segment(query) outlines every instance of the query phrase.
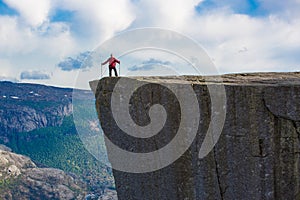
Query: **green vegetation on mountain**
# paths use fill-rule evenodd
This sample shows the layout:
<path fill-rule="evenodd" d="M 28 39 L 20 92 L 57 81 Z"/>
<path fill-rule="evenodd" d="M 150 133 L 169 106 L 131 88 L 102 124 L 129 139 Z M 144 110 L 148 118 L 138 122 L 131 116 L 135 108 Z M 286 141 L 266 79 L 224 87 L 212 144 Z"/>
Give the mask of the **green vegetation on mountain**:
<path fill-rule="evenodd" d="M 10 147 L 15 152 L 31 157 L 34 162 L 50 167 L 58 168 L 68 172 L 72 172 L 76 174 L 81 175 L 89 182 L 91 186 L 98 183 L 103 186 L 114 187 L 111 169 L 107 167 L 91 155 L 84 147 L 78 135 L 77 136 L 72 115 L 64 118 L 63 124 L 59 127 L 49 127 L 38 129 L 28 132 L 12 134 L 8 136 L 9 141 L 6 145 Z"/>

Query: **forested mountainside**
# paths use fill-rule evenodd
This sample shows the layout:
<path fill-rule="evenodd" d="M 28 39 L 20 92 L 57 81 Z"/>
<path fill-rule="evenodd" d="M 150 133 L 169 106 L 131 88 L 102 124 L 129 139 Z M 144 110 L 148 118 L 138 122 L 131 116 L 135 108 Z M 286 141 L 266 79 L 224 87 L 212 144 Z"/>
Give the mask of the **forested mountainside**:
<path fill-rule="evenodd" d="M 73 89 L 67 88 L 60 88 L 49 86 L 34 84 L 30 84 L 6 82 L 0 82 L 0 144 L 4 144 L 10 148 L 16 153 L 28 156 L 40 167 L 52 167 L 57 168 L 69 173 L 73 173 L 78 176 L 87 184 L 88 190 L 92 193 L 102 193 L 105 188 L 114 188 L 114 181 L 112 175 L 111 169 L 94 158 L 84 147 L 77 133 L 73 119 L 72 96 Z M 94 103 L 94 96 L 90 91 L 78 90 L 75 97 L 80 101 L 88 101 L 92 106 Z M 86 109 L 86 115 L 90 114 L 90 110 Z"/>

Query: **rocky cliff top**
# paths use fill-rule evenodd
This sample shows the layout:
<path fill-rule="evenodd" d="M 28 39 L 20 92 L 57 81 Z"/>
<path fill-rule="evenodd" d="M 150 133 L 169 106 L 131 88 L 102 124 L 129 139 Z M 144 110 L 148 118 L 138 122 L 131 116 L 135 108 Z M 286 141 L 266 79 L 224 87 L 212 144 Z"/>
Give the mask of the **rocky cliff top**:
<path fill-rule="evenodd" d="M 300 85 L 300 72 L 262 72 L 258 73 L 246 73 L 232 74 L 228 74 L 217 76 L 192 76 L 188 75 L 182 76 L 149 76 L 125 77 L 127 78 L 154 83 L 174 83 L 185 84 L 183 83 L 190 84 L 216 84 L 221 83 L 225 85 L 241 85 L 239 84 L 246 85 Z M 96 91 L 99 80 L 95 80 L 90 82 L 90 86 L 93 91 Z M 109 77 L 102 78 L 108 81 Z M 118 79 L 117 77 L 113 79 Z"/>
<path fill-rule="evenodd" d="M 174 76 L 165 76 L 157 77 L 159 76 L 151 77 L 152 76 L 146 77 L 129 77 L 134 78 L 138 80 L 144 81 L 155 82 L 178 83 L 184 83 L 185 80 L 188 83 L 197 84 L 206 83 L 204 84 L 216 83 L 220 83 L 221 80 L 225 85 L 236 84 L 249 84 L 253 85 L 260 84 L 291 84 L 296 85 L 294 84 L 300 85 L 300 72 L 281 73 L 269 72 L 264 73 L 247 73 L 231 74 L 227 74 L 219 76 L 182 76 L 178 77 Z"/>

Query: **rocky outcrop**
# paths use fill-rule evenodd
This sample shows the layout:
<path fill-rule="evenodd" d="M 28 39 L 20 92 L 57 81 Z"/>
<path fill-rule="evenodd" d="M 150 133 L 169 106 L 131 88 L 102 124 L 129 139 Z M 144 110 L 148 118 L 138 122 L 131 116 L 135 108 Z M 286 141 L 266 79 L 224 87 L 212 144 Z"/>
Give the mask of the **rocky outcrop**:
<path fill-rule="evenodd" d="M 0 150 L 0 199 L 14 200 L 39 199 L 83 199 L 86 191 L 86 186 L 75 178 L 72 177 L 61 170 L 50 168 L 37 168 L 36 166 L 28 157 L 20 155 L 4 150 Z"/>
<path fill-rule="evenodd" d="M 96 105 L 100 122 L 105 134 L 111 142 L 128 151 L 137 153 L 150 152 L 163 147 L 173 139 L 181 119 L 180 106 L 172 94 L 159 84 L 164 83 L 180 87 L 185 84 L 191 85 L 199 103 L 200 117 L 197 135 L 190 146 L 181 157 L 171 164 L 161 169 L 145 173 L 133 173 L 117 170 L 113 170 L 119 200 L 142 199 L 229 199 L 300 199 L 300 77 L 300 73 L 258 73 L 256 74 L 235 74 L 222 76 L 226 94 L 226 117 L 220 138 L 210 153 L 203 158 L 199 158 L 199 152 L 209 125 L 212 115 L 218 113 L 211 113 L 211 100 L 207 85 L 220 85 L 221 81 L 216 81 L 216 77 L 196 77 L 190 76 L 182 77 L 183 82 L 178 81 L 175 77 L 145 77 L 123 78 L 129 82 L 135 81 L 138 86 L 140 82 L 147 83 L 134 92 L 130 100 L 129 109 L 130 115 L 136 123 L 142 126 L 149 124 L 148 112 L 151 105 L 158 104 L 163 105 L 167 113 L 167 123 L 160 133 L 150 138 L 143 139 L 130 136 L 121 130 L 113 117 L 111 103 L 113 90 L 120 78 L 105 78 L 91 83 L 91 88 L 96 88 Z M 108 156 L 111 161 L 113 153 L 108 148 Z M 132 163 L 137 166 L 145 163 Z M 122 87 L 126 88 L 126 84 Z M 120 99 L 124 98 L 120 95 Z"/>
<path fill-rule="evenodd" d="M 11 148 L 8 147 L 4 145 L 0 144 L 0 150 L 5 151 L 11 152 L 12 151 Z"/>

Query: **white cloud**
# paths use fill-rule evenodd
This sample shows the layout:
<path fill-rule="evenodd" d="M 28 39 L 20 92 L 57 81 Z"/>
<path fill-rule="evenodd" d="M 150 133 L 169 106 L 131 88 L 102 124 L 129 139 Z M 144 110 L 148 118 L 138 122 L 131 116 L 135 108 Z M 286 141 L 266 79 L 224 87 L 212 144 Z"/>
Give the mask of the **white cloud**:
<path fill-rule="evenodd" d="M 84 1 L 78 0 L 4 0 L 8 5 L 18 11 L 19 15 L 15 16 L 0 16 L 0 59 L 5 60 L 5 68 L 1 67 L 0 74 L 7 74 L 11 76 L 30 69 L 42 70 L 46 68 L 53 73 L 50 80 L 45 80 L 45 84 L 52 84 L 70 85 L 74 80 L 74 72 L 64 72 L 54 66 L 65 57 L 74 56 L 80 52 L 91 51 L 106 39 L 121 31 L 131 28 L 139 28 L 153 26 L 174 30 L 195 38 L 207 51 L 221 72 L 264 71 L 281 71 L 300 70 L 300 60 L 299 56 L 300 48 L 300 16 L 299 12 L 300 6 L 300 0 L 288 0 L 283 2 L 267 0 L 259 0 L 260 6 L 257 11 L 264 11 L 267 15 L 259 16 L 236 14 L 231 8 L 239 7 L 244 5 L 234 6 L 224 3 L 223 7 L 200 14 L 196 12 L 195 7 L 205 0 L 164 0 L 142 0 L 138 1 L 124 0 L 88 0 Z M 73 12 L 72 20 L 65 22 L 51 22 L 51 17 L 58 9 Z"/>
<path fill-rule="evenodd" d="M 294 8 L 299 6 L 299 2 L 288 0 L 287 4 L 283 5 L 279 3 L 275 4 L 270 0 L 265 2 L 261 1 L 262 6 L 258 8 L 270 14 L 256 16 L 252 15 L 236 14 L 231 8 L 237 8 L 228 4 L 200 14 L 195 11 L 195 7 L 201 1 L 171 1 L 145 0 L 143 1 L 138 1 L 136 9 L 137 17 L 132 27 L 149 26 L 156 26 L 175 30 L 194 38 L 205 48 L 219 70 L 223 73 L 250 71 L 288 71 L 297 69 L 300 70 L 300 58 L 295 58 L 295 54 L 300 51 L 300 15 L 296 12 Z M 248 49 L 242 54 L 238 52 L 242 49 Z"/>
<path fill-rule="evenodd" d="M 26 26 L 19 22 L 17 17 L 0 16 L 0 51 L 1 55 L 10 55 L 23 54 L 37 53 L 37 55 L 43 53 L 49 56 L 57 56 L 63 54 L 72 52 L 72 50 L 75 46 L 74 42 L 67 25 L 63 23 L 45 23 L 37 28 L 32 30 L 30 27 Z"/>
<path fill-rule="evenodd" d="M 286 71 L 295 70 L 296 68 L 300 69 L 299 63 L 300 59 L 296 59 L 293 53 L 300 50 L 300 40 L 298 36 L 300 33 L 299 18 L 296 18 L 287 20 L 277 15 L 271 15 L 264 17 L 253 17 L 245 15 L 237 14 L 223 10 L 223 12 L 212 12 L 205 15 L 199 15 L 193 19 L 189 19 L 189 23 L 186 25 L 185 32 L 195 38 L 200 43 L 202 43 L 222 73 L 250 71 Z M 244 48 L 248 49 L 243 54 L 237 53 Z M 280 55 L 286 55 L 282 58 Z"/>
<path fill-rule="evenodd" d="M 189 24 L 189 20 L 193 18 L 195 14 L 195 6 L 198 5 L 201 0 L 188 0 L 184 1 L 180 0 L 167 0 L 163 1 L 159 0 L 142 0 L 137 3 L 135 11 L 137 15 L 135 23 L 135 26 L 155 26 L 173 29 L 175 29 L 180 32 L 185 25 L 185 24 Z"/>
<path fill-rule="evenodd" d="M 33 69 L 38 70 L 42 70 L 46 69 L 51 72 L 67 76 L 65 72 L 57 72 L 61 70 L 56 68 L 56 64 L 64 58 L 69 56 L 73 56 L 80 52 L 91 50 L 106 38 L 111 37 L 117 32 L 121 31 L 127 28 L 134 19 L 134 14 L 132 10 L 132 5 L 130 0 L 123 0 L 115 1 L 105 0 L 101 1 L 93 0 L 82 1 L 78 0 L 47 0 L 35 1 L 31 0 L 27 1 L 23 0 L 5 0 L 5 3 L 10 7 L 18 11 L 19 15 L 11 16 L 0 16 L 0 59 L 9 60 L 10 66 L 13 70 L 13 76 L 18 77 L 21 72 Z M 57 9 L 65 10 L 74 12 L 74 20 L 67 22 L 51 22 L 50 19 Z M 61 82 L 62 85 L 70 85 L 74 76 L 65 79 L 60 76 L 54 75 L 51 79 L 43 81 L 46 83 L 56 82 L 57 83 Z M 1 66 L 1 74 L 8 73 Z M 38 80 L 33 82 L 39 82 Z"/>
<path fill-rule="evenodd" d="M 34 68 L 38 70 L 42 70 L 46 68 L 50 69 L 54 69 L 55 65 L 60 59 L 78 51 L 78 47 L 71 34 L 67 25 L 63 23 L 53 23 L 45 22 L 40 26 L 33 29 L 29 26 L 24 25 L 17 16 L 0 16 L 0 58 L 9 62 L 11 70 L 14 74 L 10 74 L 10 76 L 18 77 L 21 72 Z M 4 73 L 4 69 L 2 65 L 0 73 Z"/>
<path fill-rule="evenodd" d="M 0 16 L 0 53 L 3 54 L 8 53 L 12 51 L 17 52 L 21 50 L 22 51 L 23 50 L 22 45 L 23 47 L 22 43 L 24 42 L 22 38 L 22 32 L 18 29 L 18 25 L 17 18 L 15 17 Z"/>
<path fill-rule="evenodd" d="M 93 42 L 97 41 L 98 43 L 109 37 L 112 37 L 115 33 L 123 30 L 127 28 L 135 18 L 135 14 L 133 13 L 133 9 L 132 4 L 130 0 L 116 0 L 118 1 L 104 0 L 99 1 L 97 0 L 88 0 L 84 1 L 80 0 L 62 0 L 57 2 L 57 6 L 61 9 L 72 11 L 76 13 L 75 17 L 75 21 L 71 22 L 73 23 L 72 27 L 75 32 L 80 36 L 82 40 L 86 41 Z"/>
<path fill-rule="evenodd" d="M 12 8 L 16 9 L 20 15 L 22 19 L 26 21 L 29 25 L 34 26 L 38 26 L 40 25 L 47 20 L 49 12 L 51 8 L 51 1 L 49 0 L 37 0 L 39 1 L 33 0 L 4 0 L 4 2 Z"/>

